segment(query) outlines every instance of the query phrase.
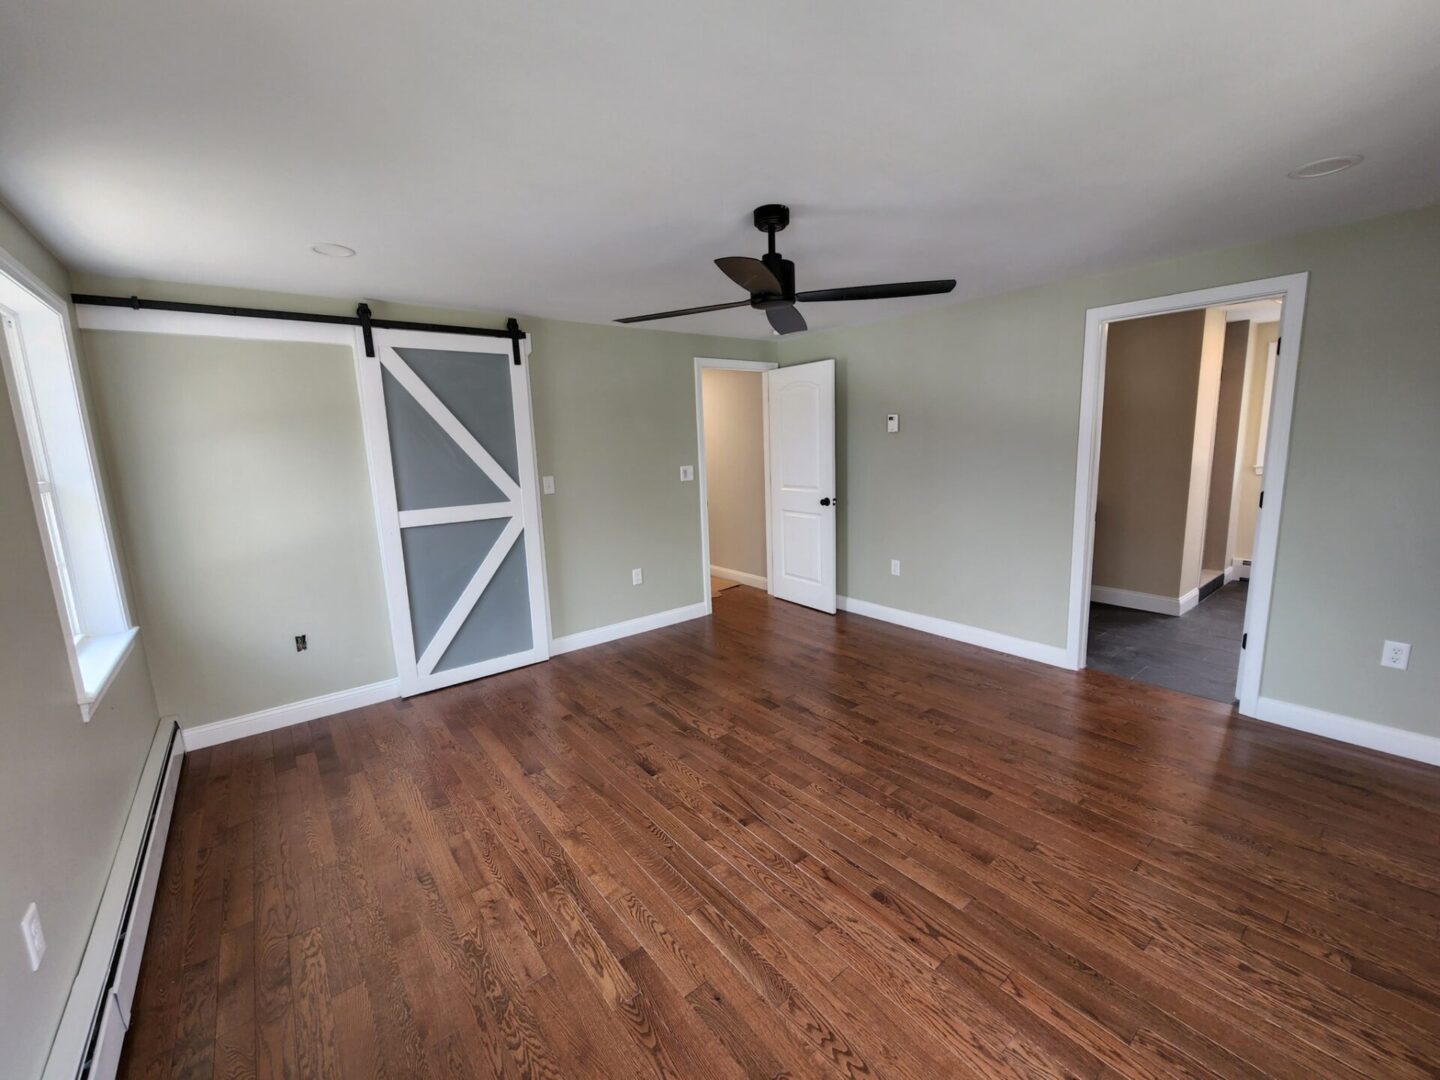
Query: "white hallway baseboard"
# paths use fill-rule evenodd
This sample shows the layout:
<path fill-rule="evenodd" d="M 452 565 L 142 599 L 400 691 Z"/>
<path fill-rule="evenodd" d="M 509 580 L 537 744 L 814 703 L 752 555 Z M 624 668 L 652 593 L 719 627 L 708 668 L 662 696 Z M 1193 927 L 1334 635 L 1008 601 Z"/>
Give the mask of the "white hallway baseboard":
<path fill-rule="evenodd" d="M 1024 639 L 940 618 L 889 607 L 846 596 L 837 596 L 837 609 L 880 620 L 953 640 L 1067 669 L 1073 668 L 1065 648 Z"/>
<path fill-rule="evenodd" d="M 1440 736 L 1429 735 L 1263 696 L 1258 699 L 1255 718 L 1272 724 L 1306 732 L 1349 744 L 1440 767 Z"/>
<path fill-rule="evenodd" d="M 1091 587 L 1091 601 L 1110 605 L 1174 616 L 1183 615 L 1194 609 L 1199 604 L 1199 589 L 1193 589 L 1180 597 L 1175 597 L 1096 585 Z"/>
<path fill-rule="evenodd" d="M 764 590 L 768 589 L 768 580 L 765 576 L 734 570 L 728 568 L 711 565 L 710 570 L 711 576 L 720 578 Z"/>

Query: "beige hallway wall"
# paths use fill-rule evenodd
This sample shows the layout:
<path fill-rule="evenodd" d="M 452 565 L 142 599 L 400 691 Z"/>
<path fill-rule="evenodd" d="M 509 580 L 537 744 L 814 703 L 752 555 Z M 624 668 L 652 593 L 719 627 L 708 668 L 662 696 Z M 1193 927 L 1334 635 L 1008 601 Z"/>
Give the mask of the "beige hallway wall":
<path fill-rule="evenodd" d="M 767 576 L 762 377 L 761 373 L 702 368 L 710 565 L 763 578 Z"/>
<path fill-rule="evenodd" d="M 1177 599 L 1185 590 L 1187 531 L 1199 385 L 1207 312 L 1199 310 L 1112 323 L 1108 331 L 1095 537 L 1093 584 Z"/>
<path fill-rule="evenodd" d="M 1249 320 L 1226 323 L 1225 331 L 1205 527 L 1205 538 L 1202 565 L 1206 570 L 1223 570 L 1230 562 L 1231 513 L 1233 508 L 1241 408 L 1250 330 Z"/>

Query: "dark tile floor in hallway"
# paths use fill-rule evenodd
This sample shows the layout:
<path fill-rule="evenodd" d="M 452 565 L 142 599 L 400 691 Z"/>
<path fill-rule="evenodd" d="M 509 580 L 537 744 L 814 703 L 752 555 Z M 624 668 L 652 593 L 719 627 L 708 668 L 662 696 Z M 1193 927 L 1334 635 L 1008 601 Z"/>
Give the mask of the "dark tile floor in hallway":
<path fill-rule="evenodd" d="M 1243 580 L 1225 585 L 1184 616 L 1175 617 L 1102 604 L 1091 604 L 1087 666 L 1101 671 L 1225 703 L 1233 702 L 1248 584 Z"/>

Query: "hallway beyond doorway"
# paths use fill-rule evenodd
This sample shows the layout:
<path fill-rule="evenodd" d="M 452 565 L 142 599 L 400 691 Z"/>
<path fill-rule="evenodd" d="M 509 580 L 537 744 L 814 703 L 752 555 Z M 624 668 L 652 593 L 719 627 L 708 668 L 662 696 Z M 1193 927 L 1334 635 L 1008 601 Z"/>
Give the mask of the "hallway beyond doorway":
<path fill-rule="evenodd" d="M 1223 586 L 1189 613 L 1178 617 L 1096 603 L 1091 605 L 1087 665 L 1098 670 L 1225 703 L 1234 702 L 1240 644 L 1249 582 L 1241 580 Z"/>

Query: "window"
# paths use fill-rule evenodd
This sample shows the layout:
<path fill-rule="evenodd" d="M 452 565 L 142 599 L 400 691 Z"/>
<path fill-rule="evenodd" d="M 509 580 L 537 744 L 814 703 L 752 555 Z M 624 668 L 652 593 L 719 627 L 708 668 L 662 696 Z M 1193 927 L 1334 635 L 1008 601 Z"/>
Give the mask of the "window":
<path fill-rule="evenodd" d="M 48 564 L 82 716 L 87 721 L 134 641 L 135 631 L 128 616 L 99 485 L 64 302 L 0 251 L 0 354 L 32 492 L 37 525 Z"/>

